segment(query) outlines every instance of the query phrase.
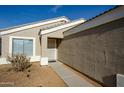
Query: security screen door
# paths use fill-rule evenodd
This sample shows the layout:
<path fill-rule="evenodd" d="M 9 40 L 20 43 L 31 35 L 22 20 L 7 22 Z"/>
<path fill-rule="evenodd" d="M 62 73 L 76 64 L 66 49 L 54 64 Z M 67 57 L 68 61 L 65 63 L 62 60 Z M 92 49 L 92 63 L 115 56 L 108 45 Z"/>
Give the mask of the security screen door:
<path fill-rule="evenodd" d="M 18 39 L 14 38 L 12 41 L 12 53 L 13 55 L 18 54 L 24 54 L 28 56 L 33 56 L 33 40 L 31 39 Z"/>
<path fill-rule="evenodd" d="M 48 41 L 47 54 L 49 63 L 51 61 L 56 61 L 57 57 L 57 46 L 56 42 L 57 44 L 56 39 L 52 38 L 49 38 Z"/>

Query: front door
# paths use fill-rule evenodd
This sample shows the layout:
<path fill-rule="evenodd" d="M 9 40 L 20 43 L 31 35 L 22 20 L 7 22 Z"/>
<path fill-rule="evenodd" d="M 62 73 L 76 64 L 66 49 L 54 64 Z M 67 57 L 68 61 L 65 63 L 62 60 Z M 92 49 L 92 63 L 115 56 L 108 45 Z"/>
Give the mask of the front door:
<path fill-rule="evenodd" d="M 57 57 L 57 39 L 50 38 L 49 40 L 48 38 L 48 44 L 47 53 L 49 63 L 51 61 L 56 61 Z"/>

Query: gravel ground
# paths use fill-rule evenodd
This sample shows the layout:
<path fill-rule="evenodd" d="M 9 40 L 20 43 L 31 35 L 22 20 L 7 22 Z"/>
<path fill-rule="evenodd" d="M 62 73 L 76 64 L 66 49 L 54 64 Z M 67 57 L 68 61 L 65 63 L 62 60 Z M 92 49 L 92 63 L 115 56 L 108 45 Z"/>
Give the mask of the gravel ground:
<path fill-rule="evenodd" d="M 25 71 L 23 72 L 16 72 L 12 70 L 10 70 L 11 66 L 12 65 L 0 65 L 0 86 L 6 87 L 8 86 L 12 87 L 10 86 L 19 87 L 65 87 L 66 85 L 62 79 L 56 74 L 50 66 L 42 66 L 42 67 L 39 65 L 40 64 L 35 62 L 31 64 L 33 65 Z M 29 77 L 26 76 L 28 75 Z"/>

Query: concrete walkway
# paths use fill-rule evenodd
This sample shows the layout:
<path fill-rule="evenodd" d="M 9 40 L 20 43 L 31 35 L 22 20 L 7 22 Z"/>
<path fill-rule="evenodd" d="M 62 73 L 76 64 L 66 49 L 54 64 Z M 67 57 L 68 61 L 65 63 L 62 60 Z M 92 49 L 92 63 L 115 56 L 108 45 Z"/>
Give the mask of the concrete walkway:
<path fill-rule="evenodd" d="M 55 62 L 53 63 L 49 63 L 49 64 L 53 69 L 64 81 L 67 85 L 67 86 L 72 87 L 94 87 L 94 85 L 93 85 L 84 79 L 83 80 L 80 76 L 73 72 L 69 69 L 64 66 L 63 65 L 63 64 L 59 62 Z"/>

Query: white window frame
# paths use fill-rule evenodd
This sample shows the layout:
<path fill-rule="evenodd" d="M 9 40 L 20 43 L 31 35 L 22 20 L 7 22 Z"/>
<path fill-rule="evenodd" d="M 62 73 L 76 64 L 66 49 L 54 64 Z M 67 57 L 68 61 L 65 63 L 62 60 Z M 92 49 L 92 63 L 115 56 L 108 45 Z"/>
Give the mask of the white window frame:
<path fill-rule="evenodd" d="M 34 42 L 36 42 L 34 37 L 26 37 L 14 36 L 10 36 L 9 39 L 9 53 L 11 57 L 12 55 L 12 40 L 15 39 L 26 39 L 24 40 L 32 39 L 33 41 L 33 56 L 35 56 L 36 47 L 36 43 Z"/>

